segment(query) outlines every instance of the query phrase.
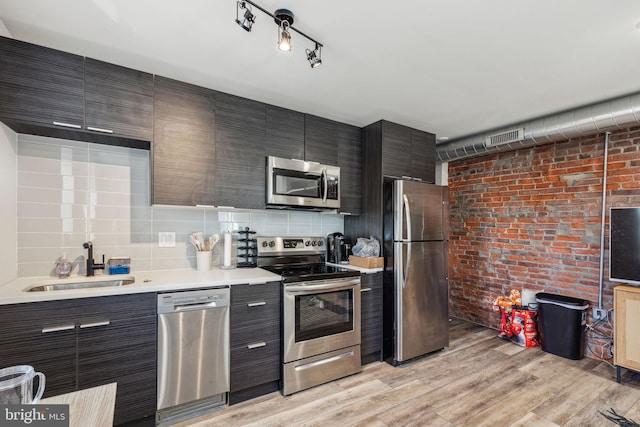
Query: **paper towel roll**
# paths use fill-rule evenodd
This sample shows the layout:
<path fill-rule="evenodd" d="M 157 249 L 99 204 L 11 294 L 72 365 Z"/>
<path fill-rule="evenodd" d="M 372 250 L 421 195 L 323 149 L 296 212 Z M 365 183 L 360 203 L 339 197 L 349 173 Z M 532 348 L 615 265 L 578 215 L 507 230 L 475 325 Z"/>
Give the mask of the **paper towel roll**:
<path fill-rule="evenodd" d="M 225 233 L 224 236 L 224 240 L 223 263 L 223 267 L 230 267 L 231 265 L 232 242 L 232 238 L 231 233 Z"/>

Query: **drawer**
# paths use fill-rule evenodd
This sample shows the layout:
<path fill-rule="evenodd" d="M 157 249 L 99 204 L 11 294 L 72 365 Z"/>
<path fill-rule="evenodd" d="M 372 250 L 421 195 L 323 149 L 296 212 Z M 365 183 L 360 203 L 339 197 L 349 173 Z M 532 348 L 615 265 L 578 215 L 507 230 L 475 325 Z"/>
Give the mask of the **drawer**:
<path fill-rule="evenodd" d="M 252 327 L 258 327 L 260 323 L 267 322 L 279 321 L 280 315 L 280 300 L 263 300 L 246 303 L 241 305 L 232 305 L 230 313 L 231 327 L 233 331 L 237 328 Z"/>
<path fill-rule="evenodd" d="M 260 384 L 279 380 L 280 376 L 281 363 L 280 356 L 280 343 L 278 339 L 275 341 L 262 341 L 251 343 L 255 345 L 248 346 L 232 347 L 231 354 L 230 386 L 232 391 L 240 390 Z"/>
<path fill-rule="evenodd" d="M 281 297 L 281 282 L 270 282 L 270 283 L 254 285 L 233 285 L 231 288 L 231 302 L 232 306 L 245 306 L 248 304 L 257 303 L 265 301 L 280 301 Z"/>
<path fill-rule="evenodd" d="M 232 348 L 244 346 L 257 341 L 264 341 L 279 340 L 280 338 L 281 328 L 279 318 L 268 321 L 263 321 L 243 327 L 233 327 L 233 322 L 232 325 L 230 342 Z"/>

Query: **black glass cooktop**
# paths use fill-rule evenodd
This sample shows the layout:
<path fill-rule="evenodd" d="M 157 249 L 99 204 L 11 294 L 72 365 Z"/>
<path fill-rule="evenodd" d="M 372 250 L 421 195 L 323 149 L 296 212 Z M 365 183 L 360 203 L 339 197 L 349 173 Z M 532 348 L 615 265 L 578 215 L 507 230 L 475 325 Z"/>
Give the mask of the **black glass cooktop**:
<path fill-rule="evenodd" d="M 282 276 L 283 282 L 288 283 L 313 280 L 321 280 L 359 276 L 360 272 L 344 268 L 327 265 L 323 263 L 315 263 L 313 264 L 294 264 L 263 266 L 261 267 L 264 269 Z"/>

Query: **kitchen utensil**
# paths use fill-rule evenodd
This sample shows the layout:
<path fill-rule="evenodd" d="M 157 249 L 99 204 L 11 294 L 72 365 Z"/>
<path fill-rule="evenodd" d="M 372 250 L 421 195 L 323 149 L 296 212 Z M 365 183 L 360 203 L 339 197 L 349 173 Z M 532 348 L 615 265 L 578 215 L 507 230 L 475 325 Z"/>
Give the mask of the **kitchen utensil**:
<path fill-rule="evenodd" d="M 220 236 L 217 234 L 215 234 L 209 237 L 209 250 L 213 250 L 214 246 L 220 241 Z"/>
<path fill-rule="evenodd" d="M 43 394 L 45 386 L 45 378 L 44 374 L 35 371 L 33 367 L 28 365 L 19 365 L 0 369 L 0 405 L 13 404 L 35 404 L 40 400 Z M 38 390 L 33 398 L 33 378 L 38 376 Z"/>

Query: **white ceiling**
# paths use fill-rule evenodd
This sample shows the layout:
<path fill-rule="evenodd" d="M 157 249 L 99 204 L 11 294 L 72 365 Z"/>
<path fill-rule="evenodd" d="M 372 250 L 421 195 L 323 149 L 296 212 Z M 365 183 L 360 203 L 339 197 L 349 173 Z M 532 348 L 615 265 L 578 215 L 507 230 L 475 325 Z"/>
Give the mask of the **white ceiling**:
<path fill-rule="evenodd" d="M 270 17 L 254 9 L 257 18 L 252 32 L 243 31 L 235 22 L 237 3 L 233 0 L 0 0 L 0 19 L 15 38 L 127 66 L 300 111 L 356 125 L 363 126 L 383 118 L 453 139 L 614 97 L 640 91 L 640 3 L 636 0 L 421 0 L 390 1 L 342 0 L 256 0 L 257 4 L 270 11 L 286 7 L 295 13 L 294 26 L 324 44 L 321 67 L 311 70 L 303 50 L 312 47 L 312 43 L 292 31 L 294 51 L 282 54 L 276 47 L 277 27 Z"/>

